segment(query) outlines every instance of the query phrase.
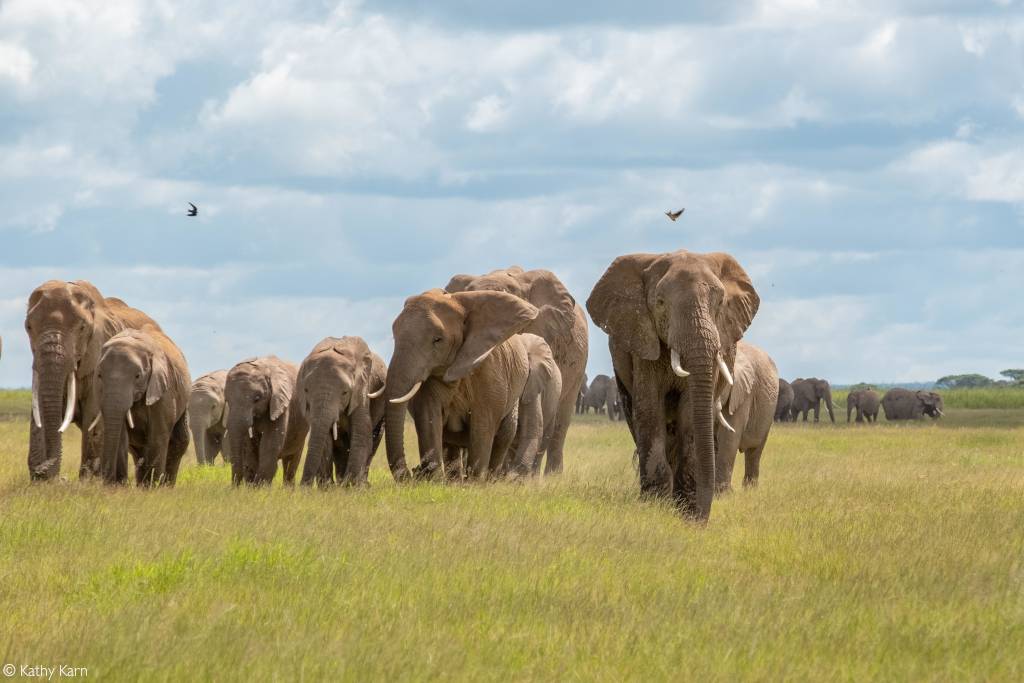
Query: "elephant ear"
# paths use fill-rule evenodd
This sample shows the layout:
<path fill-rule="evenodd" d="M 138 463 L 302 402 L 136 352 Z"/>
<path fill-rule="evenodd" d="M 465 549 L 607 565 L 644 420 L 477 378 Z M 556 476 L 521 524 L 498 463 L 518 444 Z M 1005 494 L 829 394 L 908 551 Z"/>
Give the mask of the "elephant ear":
<path fill-rule="evenodd" d="M 548 340 L 570 339 L 576 317 L 576 301 L 561 281 L 549 270 L 533 270 L 524 272 L 514 267 L 508 270 L 526 286 L 528 301 L 539 309 L 538 318 L 527 328 L 532 332 Z"/>
<path fill-rule="evenodd" d="M 466 274 L 457 274 L 451 278 L 448 284 L 444 287 L 445 291 L 452 293 L 465 292 L 470 283 L 478 276 Z"/>
<path fill-rule="evenodd" d="M 720 333 L 726 337 L 720 341 L 723 347 L 735 344 L 743 335 L 750 325 L 759 307 L 760 299 L 749 277 L 740 265 L 731 255 L 724 253 L 714 253 L 706 255 L 717 265 L 718 276 L 725 289 L 723 301 L 717 315 L 717 323 Z"/>
<path fill-rule="evenodd" d="M 483 361 L 494 348 L 522 330 L 538 316 L 538 308 L 520 298 L 504 292 L 486 291 L 456 293 L 452 295 L 466 311 L 463 327 L 463 341 L 454 361 L 444 374 L 444 380 L 449 382 L 464 378 Z"/>
<path fill-rule="evenodd" d="M 352 415 L 358 407 L 369 404 L 368 394 L 378 387 L 370 388 L 373 383 L 373 375 L 374 355 L 365 343 L 357 344 L 357 371 L 358 377 L 352 389 L 347 414 Z"/>
<path fill-rule="evenodd" d="M 738 349 L 733 370 L 734 383 L 728 394 L 727 409 L 729 415 L 735 414 L 739 407 L 749 400 L 753 393 L 755 375 L 753 367 L 748 356 Z"/>
<path fill-rule="evenodd" d="M 153 405 L 160 400 L 170 385 L 170 365 L 164 352 L 156 349 L 151 356 L 151 364 L 149 381 L 147 387 L 145 401 L 147 406 Z"/>
<path fill-rule="evenodd" d="M 268 365 L 268 376 L 270 383 L 270 421 L 276 421 L 290 404 L 293 393 L 295 380 L 284 362 L 274 358 Z"/>
<path fill-rule="evenodd" d="M 660 257 L 655 254 L 629 254 L 615 259 L 594 287 L 586 303 L 586 307 L 594 323 L 614 339 L 616 343 L 632 353 L 650 361 L 660 358 L 660 340 L 650 314 L 646 296 L 645 271 Z"/>
<path fill-rule="evenodd" d="M 523 335 L 528 347 L 530 370 L 526 385 L 523 391 L 522 400 L 526 403 L 531 403 L 539 397 L 547 386 L 553 381 L 556 375 L 561 376 L 553 357 L 550 347 L 541 337 L 531 334 Z"/>

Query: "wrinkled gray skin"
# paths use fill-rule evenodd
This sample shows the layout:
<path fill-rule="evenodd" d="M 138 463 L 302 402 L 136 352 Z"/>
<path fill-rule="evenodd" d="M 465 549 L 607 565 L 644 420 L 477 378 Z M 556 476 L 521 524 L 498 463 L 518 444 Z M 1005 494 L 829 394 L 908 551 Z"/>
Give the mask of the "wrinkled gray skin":
<path fill-rule="evenodd" d="M 522 331 L 535 334 L 545 339 L 550 347 L 561 374 L 562 388 L 558 412 L 546 454 L 545 474 L 556 474 L 562 471 L 564 444 L 584 378 L 588 354 L 588 327 L 585 314 L 560 280 L 552 272 L 540 269 L 525 271 L 516 265 L 506 269 L 495 270 L 483 276 L 455 275 L 445 288 L 447 292 L 476 291 L 501 291 L 517 296 L 537 308 L 539 312 L 535 319 Z"/>
<path fill-rule="evenodd" d="M 309 427 L 309 441 L 301 482 L 304 486 L 317 483 L 321 488 L 336 482 L 347 485 L 368 484 L 368 467 L 381 441 L 386 401 L 382 393 L 373 399 L 368 395 L 383 390 L 387 369 L 385 363 L 360 337 L 347 336 L 342 338 L 328 337 L 318 343 L 299 367 L 297 387 L 298 404 Z"/>
<path fill-rule="evenodd" d="M 780 377 L 779 382 L 777 403 L 774 417 L 775 421 L 783 422 L 792 421 L 793 417 L 791 411 L 794 398 L 794 393 L 791 384 Z"/>
<path fill-rule="evenodd" d="M 584 373 L 582 382 L 578 393 L 576 405 L 576 414 L 583 414 L 584 410 L 584 402 L 586 394 L 588 390 L 588 379 L 586 373 Z"/>
<path fill-rule="evenodd" d="M 33 375 L 34 417 L 30 422 L 30 440 L 28 463 L 30 478 L 34 481 L 55 479 L 59 476 L 62 457 L 62 434 L 60 430 L 70 396 L 70 378 L 75 380 L 75 399 L 73 407 L 73 421 L 82 431 L 80 478 L 98 475 L 103 426 L 98 422 L 92 431 L 85 428 L 92 424 L 99 409 L 99 400 L 94 378 L 103 343 L 125 328 L 138 329 L 149 326 L 159 329 L 159 325 L 144 313 L 128 306 L 121 299 L 103 297 L 91 283 L 84 281 L 69 282 L 50 280 L 37 287 L 29 297 L 25 325 L 33 355 Z"/>
<path fill-rule="evenodd" d="M 193 383 L 188 407 L 190 429 L 198 465 L 213 465 L 218 454 L 222 452 L 224 463 L 230 463 L 230 457 L 225 436 L 226 429 L 223 421 L 225 404 L 224 389 L 228 370 L 218 370 L 201 376 Z"/>
<path fill-rule="evenodd" d="M 393 476 L 400 482 L 410 477 L 404 453 L 404 431 L 406 410 L 412 414 L 418 439 L 421 462 L 416 471 L 418 477 L 445 476 L 444 464 L 455 448 L 468 448 L 468 476 L 485 481 L 493 464 L 502 462 L 516 432 L 518 405 L 529 376 L 529 359 L 525 343 L 517 334 L 538 316 L 538 309 L 519 297 L 498 291 L 447 292 L 438 288 L 407 299 L 392 327 L 395 347 L 388 369 L 384 396 L 388 399 L 385 421 L 386 453 Z M 460 472 L 447 475 L 462 477 Z"/>
<path fill-rule="evenodd" d="M 880 397 L 876 391 L 863 389 L 851 391 L 848 395 L 847 400 L 847 422 L 850 422 L 851 414 L 856 409 L 856 417 L 855 421 L 858 423 L 866 422 L 876 422 L 879 410 L 880 402 Z"/>
<path fill-rule="evenodd" d="M 225 389 L 227 437 L 231 454 L 233 484 L 269 485 L 276 474 L 278 460 L 282 460 L 285 485 L 293 485 L 308 427 L 297 402 L 296 384 L 298 367 L 275 356 L 266 356 L 241 361 L 228 372 Z"/>
<path fill-rule="evenodd" d="M 794 421 L 802 414 L 804 423 L 808 420 L 809 413 L 813 410 L 815 423 L 819 422 L 819 414 L 821 405 L 823 401 L 828 412 L 831 422 L 835 424 L 834 411 L 830 386 L 826 379 L 810 378 L 804 379 L 798 378 L 791 383 L 794 395 L 791 413 Z"/>
<path fill-rule="evenodd" d="M 598 414 L 605 411 L 614 380 L 606 375 L 598 374 L 593 380 L 588 388 L 586 397 L 584 401 L 584 415 L 591 409 Z"/>
<path fill-rule="evenodd" d="M 747 487 L 756 486 L 759 476 L 760 459 L 773 423 L 778 399 L 779 381 L 777 368 L 772 359 L 760 348 L 741 341 L 737 345 L 733 385 L 725 389 L 722 398 L 724 417 L 734 431 L 727 430 L 722 424 L 716 425 L 717 458 L 716 463 L 716 491 L 723 492 L 730 491 L 735 458 L 738 451 L 743 451 L 745 458 L 743 485 Z"/>
<path fill-rule="evenodd" d="M 191 386 L 187 364 L 178 347 L 157 328 L 146 328 L 142 330 L 125 330 L 112 337 L 103 345 L 96 375 L 100 406 L 99 420 L 103 425 L 103 445 L 100 460 L 100 470 L 105 484 L 123 484 L 127 482 L 127 458 L 129 449 L 135 457 L 137 485 L 174 485 L 181 459 L 188 447 L 189 435 L 187 411 Z"/>
<path fill-rule="evenodd" d="M 901 388 L 895 388 L 888 391 L 882 399 L 882 405 L 887 420 L 893 421 L 900 420 L 920 419 L 927 415 L 935 420 L 943 414 L 944 405 L 942 397 L 938 393 L 927 391 L 914 391 Z"/>
<path fill-rule="evenodd" d="M 543 455 L 553 434 L 562 392 L 561 375 L 550 348 L 545 339 L 533 334 L 519 334 L 527 350 L 529 365 L 529 375 L 520 398 L 517 413 L 517 431 L 512 446 L 512 459 L 509 468 L 514 474 L 521 476 L 539 474 Z"/>
<path fill-rule="evenodd" d="M 717 397 L 725 380 L 721 367 L 733 368 L 736 344 L 750 324 L 759 306 L 759 298 L 746 273 L 730 255 L 722 253 L 698 254 L 682 250 L 664 254 L 633 254 L 616 258 L 593 289 L 586 306 L 595 323 L 607 333 L 623 411 L 639 453 L 640 486 L 643 494 L 671 497 L 683 514 L 702 523 L 709 518 L 714 494 L 716 450 L 714 435 Z"/>

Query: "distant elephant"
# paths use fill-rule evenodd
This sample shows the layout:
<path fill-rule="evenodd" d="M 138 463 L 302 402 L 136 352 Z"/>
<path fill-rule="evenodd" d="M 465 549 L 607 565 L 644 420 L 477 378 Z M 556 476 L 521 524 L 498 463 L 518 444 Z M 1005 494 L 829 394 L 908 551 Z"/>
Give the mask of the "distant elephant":
<path fill-rule="evenodd" d="M 713 426 L 722 418 L 716 402 L 731 378 L 737 343 L 751 323 L 759 307 L 759 297 L 746 273 L 732 256 L 722 253 L 699 254 L 683 250 L 661 254 L 638 253 L 617 257 L 596 284 L 586 305 L 595 323 L 609 335 L 609 346 L 624 414 L 639 453 L 640 484 L 642 493 L 671 497 L 683 514 L 702 522 L 709 518 L 714 494 L 716 451 Z"/>
<path fill-rule="evenodd" d="M 876 391 L 865 389 L 851 391 L 847 397 L 847 422 L 850 422 L 851 415 L 852 411 L 856 410 L 856 422 L 859 423 L 866 421 L 871 422 L 876 422 L 880 403 L 880 397 Z"/>
<path fill-rule="evenodd" d="M 502 462 L 516 431 L 518 405 L 530 373 L 529 358 L 525 342 L 516 335 L 538 317 L 538 309 L 522 298 L 500 291 L 472 291 L 453 293 L 436 289 L 408 298 L 393 324 L 394 351 L 388 368 L 385 393 L 388 400 L 385 423 L 387 461 L 397 482 L 410 478 L 403 447 L 406 407 L 412 415 L 418 439 L 421 462 L 415 473 L 422 478 L 444 474 L 445 446 L 468 448 L 468 477 L 485 480 L 493 463 Z"/>
<path fill-rule="evenodd" d="M 616 384 L 614 380 L 610 382 L 606 396 L 605 406 L 609 420 L 613 421 L 622 420 L 623 416 L 619 394 Z"/>
<path fill-rule="evenodd" d="M 225 403 L 224 392 L 227 375 L 227 370 L 218 370 L 202 376 L 193 382 L 188 410 L 190 427 L 197 463 L 201 465 L 213 465 L 218 454 L 223 452 L 223 460 L 229 464 L 231 460 L 225 433 L 224 415 Z"/>
<path fill-rule="evenodd" d="M 819 422 L 819 414 L 822 401 L 825 405 L 831 422 L 835 424 L 834 411 L 831 395 L 831 389 L 827 380 L 812 378 L 804 379 L 798 378 L 791 383 L 794 394 L 791 413 L 794 421 L 802 414 L 804 423 L 808 420 L 809 413 L 813 410 L 815 423 Z"/>
<path fill-rule="evenodd" d="M 73 421 L 82 431 L 80 478 L 99 473 L 99 459 L 102 442 L 101 425 L 95 431 L 84 428 L 94 423 L 99 409 L 99 395 L 94 378 L 102 346 L 113 336 L 124 329 L 161 328 L 150 317 L 115 298 L 104 298 L 92 284 L 86 281 L 69 282 L 50 280 L 37 287 L 29 296 L 25 325 L 33 355 L 32 408 L 28 467 L 31 480 L 51 480 L 59 476 L 62 456 L 62 434 Z"/>
<path fill-rule="evenodd" d="M 500 291 L 518 296 L 538 309 L 538 315 L 521 331 L 538 335 L 548 343 L 561 373 L 562 387 L 559 409 L 548 446 L 545 473 L 553 474 L 562 472 L 564 443 L 584 378 L 588 354 L 588 326 L 585 313 L 556 275 L 546 270 L 524 270 L 516 265 L 506 269 L 495 270 L 483 276 L 455 275 L 444 289 L 451 293 L 470 291 Z"/>
<path fill-rule="evenodd" d="M 584 410 L 584 402 L 588 387 L 588 379 L 586 373 L 584 373 L 582 382 L 578 394 L 576 404 L 576 414 L 583 414 Z"/>
<path fill-rule="evenodd" d="M 103 446 L 99 463 L 103 479 L 108 484 L 124 484 L 127 480 L 127 460 L 129 449 L 135 456 L 136 483 L 141 486 L 174 485 L 181 459 L 189 444 L 188 409 L 191 382 L 186 361 L 178 347 L 156 327 L 139 330 L 127 329 L 111 337 L 102 347 L 95 379 L 100 401 L 100 411 L 93 420 L 103 422 Z"/>
<path fill-rule="evenodd" d="M 882 399 L 882 406 L 887 420 L 891 421 L 915 419 L 921 419 L 926 415 L 934 419 L 944 415 L 943 410 L 944 405 L 942 397 L 937 393 L 929 391 L 913 391 L 901 388 L 895 388 L 888 391 Z"/>
<path fill-rule="evenodd" d="M 529 362 L 529 375 L 519 400 L 517 411 L 517 431 L 512 447 L 512 456 L 508 469 L 520 476 L 540 473 L 541 459 L 554 432 L 562 391 L 561 374 L 550 347 L 542 337 L 529 333 L 517 335 L 525 344 Z"/>
<path fill-rule="evenodd" d="M 367 483 L 369 466 L 381 440 L 386 402 L 383 396 L 387 369 L 385 363 L 360 337 L 347 336 L 342 338 L 328 337 L 318 343 L 299 367 L 297 386 L 298 405 L 309 426 L 310 437 L 301 481 L 302 485 L 329 485 L 335 481 L 349 485 Z"/>
<path fill-rule="evenodd" d="M 777 405 L 775 411 L 774 420 L 781 422 L 791 421 L 793 418 L 791 412 L 794 399 L 794 392 L 791 384 L 780 377 L 779 381 Z"/>
<path fill-rule="evenodd" d="M 716 490 L 723 493 L 731 488 L 732 475 L 737 451 L 742 451 L 745 456 L 743 487 L 755 486 L 758 482 L 760 459 L 772 426 L 778 401 L 779 381 L 777 368 L 772 359 L 761 349 L 753 345 L 740 341 L 737 346 L 733 376 L 734 382 L 723 396 L 725 422 L 719 423 L 716 429 L 717 448 L 715 473 L 716 477 Z"/>
<path fill-rule="evenodd" d="M 306 420 L 296 403 L 297 395 L 295 391 L 298 367 L 273 355 L 245 360 L 235 365 L 228 373 L 225 387 L 227 436 L 232 459 L 232 482 L 236 487 L 242 484 L 269 485 L 276 474 L 278 460 L 282 460 L 284 485 L 293 485 L 308 427 Z"/>
<path fill-rule="evenodd" d="M 615 382 L 605 374 L 598 374 L 593 380 L 588 388 L 584 403 L 584 415 L 592 408 L 597 414 L 605 411 L 609 395 L 610 389 Z"/>

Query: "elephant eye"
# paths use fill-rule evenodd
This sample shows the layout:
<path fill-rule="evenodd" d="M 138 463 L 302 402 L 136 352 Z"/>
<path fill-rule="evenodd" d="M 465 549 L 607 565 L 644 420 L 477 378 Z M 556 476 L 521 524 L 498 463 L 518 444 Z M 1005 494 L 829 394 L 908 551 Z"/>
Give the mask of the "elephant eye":
<path fill-rule="evenodd" d="M 442 337 L 438 336 L 437 336 L 433 338 L 433 343 L 436 344 L 440 343 L 442 341 Z"/>
<path fill-rule="evenodd" d="M 262 399 L 262 395 L 258 393 L 254 395 L 253 402 L 258 402 Z"/>

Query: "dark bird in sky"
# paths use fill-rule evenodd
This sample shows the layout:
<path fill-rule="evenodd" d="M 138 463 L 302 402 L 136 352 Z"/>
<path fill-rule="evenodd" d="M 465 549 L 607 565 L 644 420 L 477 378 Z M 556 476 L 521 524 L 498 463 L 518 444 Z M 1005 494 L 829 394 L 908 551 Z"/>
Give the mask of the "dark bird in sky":
<path fill-rule="evenodd" d="M 193 217 L 198 215 L 198 209 L 193 203 L 189 202 L 189 207 L 187 215 Z"/>
<path fill-rule="evenodd" d="M 682 215 L 686 208 L 682 208 L 677 211 L 666 211 L 665 214 L 671 221 L 675 221 Z"/>

